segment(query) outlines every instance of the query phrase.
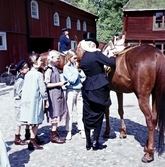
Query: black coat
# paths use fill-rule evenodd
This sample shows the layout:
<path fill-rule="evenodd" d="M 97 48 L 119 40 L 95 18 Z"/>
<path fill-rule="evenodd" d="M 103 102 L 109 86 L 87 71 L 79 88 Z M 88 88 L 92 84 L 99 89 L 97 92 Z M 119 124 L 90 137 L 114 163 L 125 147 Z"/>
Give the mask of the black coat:
<path fill-rule="evenodd" d="M 80 62 L 80 67 L 84 72 L 86 76 L 86 79 L 83 84 L 82 91 L 84 97 L 93 102 L 101 104 L 105 106 L 109 106 L 111 104 L 109 94 L 108 83 L 109 83 L 107 79 L 105 74 L 104 65 L 110 66 L 112 67 L 116 65 L 116 62 L 114 57 L 109 58 L 102 54 L 101 52 L 97 51 L 95 52 L 86 52 L 82 58 Z"/>

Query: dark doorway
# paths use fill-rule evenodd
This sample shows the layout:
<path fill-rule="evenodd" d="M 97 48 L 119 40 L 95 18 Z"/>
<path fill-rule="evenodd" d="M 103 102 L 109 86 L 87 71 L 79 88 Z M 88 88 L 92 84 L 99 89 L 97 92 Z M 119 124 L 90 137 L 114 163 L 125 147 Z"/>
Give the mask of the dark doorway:
<path fill-rule="evenodd" d="M 53 39 L 47 38 L 31 38 L 30 41 L 31 47 L 31 51 L 33 51 L 37 53 L 41 53 L 46 52 L 50 49 L 53 49 Z"/>

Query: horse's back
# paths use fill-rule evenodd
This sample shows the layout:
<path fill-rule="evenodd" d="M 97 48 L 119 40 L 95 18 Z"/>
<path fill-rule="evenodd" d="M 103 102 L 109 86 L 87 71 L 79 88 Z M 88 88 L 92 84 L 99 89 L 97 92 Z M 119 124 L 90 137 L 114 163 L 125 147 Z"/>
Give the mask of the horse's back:
<path fill-rule="evenodd" d="M 135 92 L 137 94 L 142 91 L 146 92 L 146 93 L 150 94 L 155 84 L 157 63 L 162 56 L 162 55 L 161 51 L 153 46 L 147 45 L 141 45 L 128 50 L 126 53 L 120 54 L 116 57 L 116 68 L 114 72 L 115 73 L 110 74 L 111 80 L 110 86 L 112 90 L 114 90 L 118 92 L 127 93 Z M 148 92 L 145 91 L 147 90 Z"/>

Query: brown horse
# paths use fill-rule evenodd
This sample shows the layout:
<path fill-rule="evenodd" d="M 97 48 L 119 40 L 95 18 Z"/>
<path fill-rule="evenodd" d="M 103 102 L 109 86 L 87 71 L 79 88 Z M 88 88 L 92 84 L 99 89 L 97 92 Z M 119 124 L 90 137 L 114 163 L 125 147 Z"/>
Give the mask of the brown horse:
<path fill-rule="evenodd" d="M 49 56 L 49 52 L 50 51 L 46 52 L 40 54 L 41 58 L 42 64 L 41 68 L 43 68 L 47 66 L 48 65 L 47 60 L 48 54 Z M 60 57 L 60 61 L 58 65 L 58 69 L 61 70 L 63 70 L 63 66 L 65 65 L 65 55 L 61 53 Z"/>
<path fill-rule="evenodd" d="M 121 131 L 120 135 L 122 139 L 126 137 L 126 128 L 123 116 L 124 112 L 123 107 L 123 93 L 130 93 L 134 92 L 138 100 L 139 106 L 145 117 L 148 130 L 148 138 L 144 147 L 145 154 L 142 159 L 143 162 L 150 162 L 154 160 L 153 155 L 154 157 L 154 137 L 155 127 L 158 126 L 159 134 L 159 138 L 158 149 L 159 153 L 162 153 L 163 146 L 164 142 L 165 122 L 165 67 L 164 69 L 165 63 L 165 57 L 161 51 L 154 46 L 146 45 L 142 45 L 133 48 L 116 56 L 116 68 L 112 68 L 110 72 L 108 73 L 108 77 L 110 89 L 116 92 L 118 100 L 118 112 L 120 116 L 121 122 Z M 77 47 L 77 54 L 80 61 L 85 51 L 81 47 L 81 41 Z M 109 111 L 107 108 L 106 114 L 106 118 L 107 132 L 110 128 L 109 123 Z M 149 100 L 151 94 L 152 96 L 152 107 L 150 107 Z"/>

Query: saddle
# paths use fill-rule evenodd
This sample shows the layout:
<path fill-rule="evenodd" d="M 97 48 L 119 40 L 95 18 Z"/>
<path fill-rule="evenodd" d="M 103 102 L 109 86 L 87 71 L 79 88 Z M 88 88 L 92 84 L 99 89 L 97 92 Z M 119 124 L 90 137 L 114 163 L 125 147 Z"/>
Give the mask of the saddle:
<path fill-rule="evenodd" d="M 140 45 L 135 45 L 133 46 L 128 46 L 125 48 L 123 48 L 125 49 L 119 52 L 115 52 L 114 54 L 115 58 L 117 56 L 125 53 L 132 49 L 137 47 L 138 46 Z"/>
<path fill-rule="evenodd" d="M 134 48 L 138 47 L 140 45 L 136 45 L 132 46 L 128 46 L 125 48 L 123 48 L 125 49 L 119 52 L 115 52 L 114 54 L 114 57 L 116 57 L 122 54 L 124 54 L 129 51 L 133 49 Z M 106 74 L 108 75 L 111 70 L 111 67 L 110 66 L 106 66 L 105 69 Z"/>

